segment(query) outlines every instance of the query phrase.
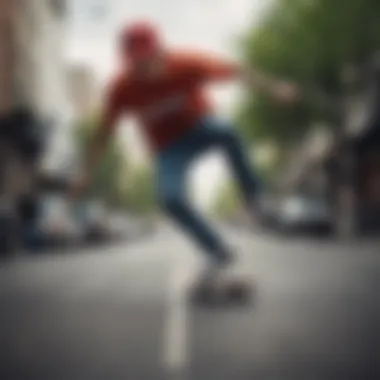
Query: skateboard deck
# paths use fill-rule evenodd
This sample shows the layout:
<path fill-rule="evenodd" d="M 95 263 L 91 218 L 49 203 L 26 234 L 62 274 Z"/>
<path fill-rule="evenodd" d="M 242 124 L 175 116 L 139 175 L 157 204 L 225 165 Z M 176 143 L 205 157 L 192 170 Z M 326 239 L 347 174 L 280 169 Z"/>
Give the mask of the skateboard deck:
<path fill-rule="evenodd" d="M 201 284 L 197 283 L 190 289 L 191 300 L 196 304 L 201 305 L 242 305 L 250 303 L 253 299 L 256 289 L 256 287 L 252 280 L 245 278 L 240 279 L 235 279 L 222 284 L 202 283 Z"/>

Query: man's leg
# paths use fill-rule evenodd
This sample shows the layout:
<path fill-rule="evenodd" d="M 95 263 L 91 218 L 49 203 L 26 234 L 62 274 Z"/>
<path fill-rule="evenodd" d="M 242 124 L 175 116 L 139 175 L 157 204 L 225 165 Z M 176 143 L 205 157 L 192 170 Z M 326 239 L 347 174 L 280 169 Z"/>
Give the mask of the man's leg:
<path fill-rule="evenodd" d="M 185 146 L 178 146 L 165 151 L 158 156 L 157 177 L 158 194 L 160 202 L 165 212 L 178 223 L 181 228 L 186 231 L 205 252 L 209 254 L 211 259 L 218 264 L 227 263 L 230 259 L 230 253 L 220 237 L 195 210 L 188 202 L 186 191 L 186 178 L 187 170 L 194 153 Z"/>
<path fill-rule="evenodd" d="M 258 194 L 259 194 L 261 183 L 252 166 L 246 150 L 242 142 L 234 128 L 227 123 L 211 117 L 204 122 L 204 135 L 210 146 L 216 146 L 222 148 L 230 164 L 233 174 L 237 181 L 242 191 L 245 200 L 249 205 L 253 205 L 256 203 Z"/>

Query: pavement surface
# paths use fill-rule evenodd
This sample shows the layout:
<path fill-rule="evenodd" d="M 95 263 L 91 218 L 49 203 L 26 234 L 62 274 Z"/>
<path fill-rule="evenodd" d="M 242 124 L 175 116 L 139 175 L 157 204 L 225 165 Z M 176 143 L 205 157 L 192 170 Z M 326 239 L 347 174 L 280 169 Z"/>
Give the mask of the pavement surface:
<path fill-rule="evenodd" d="M 257 294 L 253 303 L 237 307 L 200 308 L 186 301 L 186 287 L 193 274 L 198 261 L 195 248 L 187 244 L 179 233 L 166 227 L 145 242 L 60 254 L 46 254 L 36 257 L 22 257 L 0 267 L 0 380 L 146 380 L 253 380 L 368 380 L 380 378 L 380 300 L 377 293 L 380 286 L 380 247 L 377 243 L 320 241 L 307 239 L 295 240 L 223 229 L 223 234 L 239 249 L 243 269 L 257 281 Z"/>

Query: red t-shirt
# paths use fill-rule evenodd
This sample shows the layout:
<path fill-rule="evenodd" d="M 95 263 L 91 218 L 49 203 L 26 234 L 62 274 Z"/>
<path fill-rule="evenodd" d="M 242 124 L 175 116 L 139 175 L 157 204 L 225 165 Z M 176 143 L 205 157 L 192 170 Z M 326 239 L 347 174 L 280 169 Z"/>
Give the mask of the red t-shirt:
<path fill-rule="evenodd" d="M 240 69 L 233 63 L 227 62 L 206 55 L 182 52 L 169 52 L 165 58 L 165 68 L 158 78 L 145 80 L 135 76 L 132 72 L 122 74 L 111 83 L 107 95 L 103 127 L 114 128 L 119 117 L 125 113 L 131 114 L 137 118 L 150 147 L 154 150 L 161 150 L 179 138 L 196 124 L 200 119 L 211 111 L 211 106 L 204 92 L 204 85 L 210 82 L 226 80 L 234 77 Z"/>

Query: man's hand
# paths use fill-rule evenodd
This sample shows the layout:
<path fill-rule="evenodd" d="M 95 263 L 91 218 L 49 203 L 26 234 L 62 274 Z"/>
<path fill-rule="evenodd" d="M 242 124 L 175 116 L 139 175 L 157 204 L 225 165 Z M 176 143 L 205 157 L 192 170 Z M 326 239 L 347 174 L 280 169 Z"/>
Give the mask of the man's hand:
<path fill-rule="evenodd" d="M 280 80 L 274 79 L 262 73 L 258 70 L 241 70 L 241 76 L 244 83 L 247 83 L 256 90 L 269 95 L 277 102 L 283 104 L 292 104 L 296 103 L 300 100 L 302 95 L 301 90 L 296 84 L 284 80 Z"/>
<path fill-rule="evenodd" d="M 269 92 L 275 101 L 282 104 L 288 104 L 292 105 L 300 101 L 302 95 L 301 90 L 298 86 L 290 82 L 282 81 L 276 83 L 270 88 Z"/>

